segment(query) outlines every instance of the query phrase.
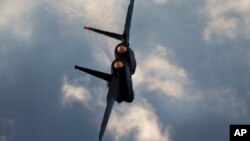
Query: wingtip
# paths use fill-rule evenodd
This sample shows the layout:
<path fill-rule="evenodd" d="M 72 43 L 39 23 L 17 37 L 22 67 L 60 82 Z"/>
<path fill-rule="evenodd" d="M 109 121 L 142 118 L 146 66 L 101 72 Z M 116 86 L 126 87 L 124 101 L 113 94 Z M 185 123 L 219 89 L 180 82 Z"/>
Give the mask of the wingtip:
<path fill-rule="evenodd" d="M 100 135 L 99 137 L 99 141 L 102 141 L 102 137 Z"/>
<path fill-rule="evenodd" d="M 103 134 L 100 130 L 99 135 L 99 141 L 102 141 Z"/>
<path fill-rule="evenodd" d="M 92 29 L 92 26 L 88 25 L 86 25 L 85 24 L 84 29 Z"/>

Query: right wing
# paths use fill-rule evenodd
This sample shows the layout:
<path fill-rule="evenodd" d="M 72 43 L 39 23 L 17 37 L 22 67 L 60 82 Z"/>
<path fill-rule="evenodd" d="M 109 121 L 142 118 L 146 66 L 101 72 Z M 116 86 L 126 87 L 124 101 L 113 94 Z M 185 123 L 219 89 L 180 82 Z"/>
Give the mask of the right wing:
<path fill-rule="evenodd" d="M 101 127 L 99 134 L 99 141 L 101 141 L 107 125 L 112 109 L 114 103 L 117 97 L 119 90 L 119 80 L 117 76 L 113 75 L 110 85 L 110 86 L 107 97 L 107 104 L 104 115 Z"/>

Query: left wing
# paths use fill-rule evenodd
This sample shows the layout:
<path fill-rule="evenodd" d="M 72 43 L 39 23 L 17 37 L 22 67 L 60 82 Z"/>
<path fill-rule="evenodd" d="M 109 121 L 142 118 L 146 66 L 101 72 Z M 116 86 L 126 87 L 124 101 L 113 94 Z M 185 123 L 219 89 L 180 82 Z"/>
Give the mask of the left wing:
<path fill-rule="evenodd" d="M 107 104 L 104 115 L 101 127 L 99 134 L 99 141 L 101 141 L 107 125 L 112 109 L 114 103 L 117 97 L 119 90 L 119 78 L 117 77 L 120 77 L 113 74 L 112 80 L 111 81 L 109 90 L 107 96 Z"/>

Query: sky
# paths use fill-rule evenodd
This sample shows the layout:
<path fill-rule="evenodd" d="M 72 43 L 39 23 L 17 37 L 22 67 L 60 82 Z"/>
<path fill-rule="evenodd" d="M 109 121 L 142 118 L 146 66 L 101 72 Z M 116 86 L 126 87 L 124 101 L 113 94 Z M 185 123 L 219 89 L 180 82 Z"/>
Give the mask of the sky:
<path fill-rule="evenodd" d="M 103 140 L 126 141 L 212 141 L 229 141 L 229 124 L 250 124 L 250 117 L 250 73 L 250 41 L 250 0 L 191 0 L 187 1 L 179 0 L 135 0 L 134 11 L 131 28 L 130 46 L 134 50 L 137 61 L 137 68 L 133 80 L 135 99 L 133 103 L 115 103 Z M 75 64 L 110 73 L 110 65 L 114 58 L 114 47 L 120 42 L 83 29 L 84 25 L 89 24 L 99 28 L 114 32 L 121 33 L 125 22 L 126 13 L 129 0 L 40 0 L 0 0 L 0 141 L 91 141 L 98 140 L 98 135 L 106 103 L 107 86 L 105 82 L 73 69 Z"/>

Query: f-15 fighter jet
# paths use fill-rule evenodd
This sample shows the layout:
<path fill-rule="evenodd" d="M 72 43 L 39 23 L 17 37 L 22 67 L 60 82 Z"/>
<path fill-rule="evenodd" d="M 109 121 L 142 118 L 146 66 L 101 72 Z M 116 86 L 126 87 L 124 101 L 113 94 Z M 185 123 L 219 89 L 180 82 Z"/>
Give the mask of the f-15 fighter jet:
<path fill-rule="evenodd" d="M 135 72 L 136 68 L 136 62 L 133 50 L 130 47 L 129 41 L 130 33 L 130 29 L 131 23 L 134 4 L 134 0 L 130 0 L 130 4 L 129 4 L 125 23 L 124 32 L 121 34 L 114 33 L 94 28 L 90 26 L 86 26 L 84 27 L 85 29 L 93 31 L 121 41 L 115 48 L 115 58 L 111 66 L 111 74 L 109 74 L 86 68 L 82 67 L 76 65 L 75 68 L 82 71 L 107 81 L 108 83 L 109 91 L 108 89 L 107 100 L 107 104 L 104 115 L 101 127 L 99 134 L 99 141 L 101 141 L 108 122 L 112 109 L 114 103 L 116 100 L 119 104 L 120 103 L 124 101 L 130 103 L 134 100 L 134 94 L 132 82 L 132 76 Z"/>

